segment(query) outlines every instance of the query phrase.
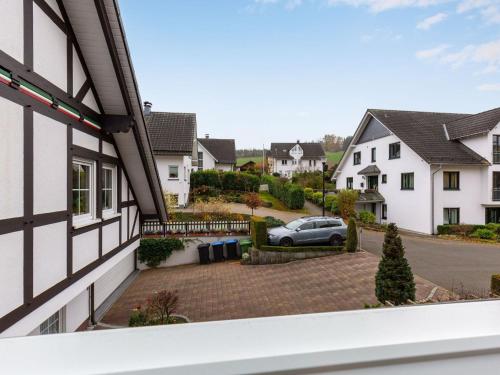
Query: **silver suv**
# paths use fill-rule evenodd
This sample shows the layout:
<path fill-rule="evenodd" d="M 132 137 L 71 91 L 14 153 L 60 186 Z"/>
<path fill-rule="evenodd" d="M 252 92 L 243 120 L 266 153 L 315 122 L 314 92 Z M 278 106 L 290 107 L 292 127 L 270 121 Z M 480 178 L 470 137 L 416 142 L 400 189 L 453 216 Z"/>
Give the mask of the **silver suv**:
<path fill-rule="evenodd" d="M 341 218 L 337 217 L 305 217 L 292 221 L 284 226 L 273 228 L 268 231 L 268 242 L 272 245 L 286 246 L 303 245 L 327 243 L 331 245 L 338 246 L 342 245 L 346 238 L 347 232 L 347 227 Z"/>

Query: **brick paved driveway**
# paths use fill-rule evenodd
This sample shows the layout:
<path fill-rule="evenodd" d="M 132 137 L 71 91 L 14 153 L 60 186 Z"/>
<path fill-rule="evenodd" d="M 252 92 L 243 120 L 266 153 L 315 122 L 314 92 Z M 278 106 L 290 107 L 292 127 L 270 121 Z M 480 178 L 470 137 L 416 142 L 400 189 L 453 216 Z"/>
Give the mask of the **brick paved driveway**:
<path fill-rule="evenodd" d="M 325 312 L 363 308 L 364 303 L 376 303 L 374 292 L 374 280 L 379 258 L 366 252 L 353 254 L 344 254 L 277 265 L 242 266 L 237 262 L 229 262 L 213 264 L 206 266 L 192 265 L 143 271 L 103 318 L 104 323 L 116 325 L 127 325 L 131 309 L 144 302 L 149 294 L 156 290 L 167 289 L 176 289 L 179 293 L 179 302 L 178 313 L 186 316 L 193 321 L 207 321 L 308 313 Z M 416 276 L 418 300 L 426 298 L 436 285 Z M 444 289 L 439 288 L 434 299 L 445 299 L 448 294 Z"/>

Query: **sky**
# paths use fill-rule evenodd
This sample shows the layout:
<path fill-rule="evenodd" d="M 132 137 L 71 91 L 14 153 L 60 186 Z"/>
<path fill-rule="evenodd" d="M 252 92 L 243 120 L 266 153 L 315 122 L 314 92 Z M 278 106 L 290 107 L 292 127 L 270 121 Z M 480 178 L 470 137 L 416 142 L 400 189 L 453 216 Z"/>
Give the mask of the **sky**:
<path fill-rule="evenodd" d="M 500 0 L 159 0 L 118 0 L 142 98 L 152 102 L 154 111 L 177 112 L 193 112 L 197 114 L 198 137 L 207 133 L 214 138 L 234 138 L 238 149 L 268 147 L 271 142 L 317 141 L 325 134 L 353 135 L 367 108 L 377 108 L 445 112 L 476 113 L 500 106 Z"/>

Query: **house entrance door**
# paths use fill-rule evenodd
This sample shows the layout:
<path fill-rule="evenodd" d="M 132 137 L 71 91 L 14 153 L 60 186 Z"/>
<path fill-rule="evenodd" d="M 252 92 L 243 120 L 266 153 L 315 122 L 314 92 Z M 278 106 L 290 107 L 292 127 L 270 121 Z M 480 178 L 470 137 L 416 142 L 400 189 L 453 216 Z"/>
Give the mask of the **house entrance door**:
<path fill-rule="evenodd" d="M 368 176 L 368 184 L 367 188 L 370 190 L 377 190 L 378 188 L 378 176 Z"/>

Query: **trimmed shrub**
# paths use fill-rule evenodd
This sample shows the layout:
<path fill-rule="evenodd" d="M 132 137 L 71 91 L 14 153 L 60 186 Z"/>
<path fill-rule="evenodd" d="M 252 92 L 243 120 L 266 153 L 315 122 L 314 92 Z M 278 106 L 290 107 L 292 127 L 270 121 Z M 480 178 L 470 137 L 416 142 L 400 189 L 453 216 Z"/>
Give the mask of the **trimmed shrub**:
<path fill-rule="evenodd" d="M 376 220 L 376 215 L 369 211 L 362 211 L 358 214 L 360 221 L 364 224 L 374 224 Z"/>
<path fill-rule="evenodd" d="M 322 206 L 323 200 L 323 193 L 321 192 L 315 192 L 314 194 L 313 192 L 313 197 L 312 199 L 315 204 Z"/>
<path fill-rule="evenodd" d="M 321 251 L 334 251 L 341 252 L 344 250 L 343 246 L 294 246 L 290 247 L 278 246 L 264 245 L 259 249 L 262 251 L 288 252 L 298 252 Z"/>
<path fill-rule="evenodd" d="M 357 250 L 358 242 L 358 238 L 357 231 L 356 222 L 354 218 L 350 218 L 348 224 L 347 232 L 347 236 L 345 246 L 347 251 L 353 253 Z"/>
<path fill-rule="evenodd" d="M 495 294 L 496 295 L 500 295 L 500 275 L 498 274 L 496 274 L 491 276 L 491 293 Z"/>
<path fill-rule="evenodd" d="M 383 247 L 383 253 L 376 276 L 375 282 L 376 284 L 375 293 L 378 300 L 382 303 L 388 301 L 396 305 L 400 305 L 405 303 L 409 300 L 415 300 L 415 284 L 411 268 L 404 255 L 404 249 L 401 238 L 399 235 L 397 226 L 393 223 L 389 224 L 385 235 Z"/>
<path fill-rule="evenodd" d="M 277 227 L 285 225 L 285 222 L 282 220 L 271 216 L 267 216 L 263 219 L 265 219 L 268 229 L 269 228 Z"/>
<path fill-rule="evenodd" d="M 203 186 L 210 187 L 218 189 L 222 189 L 222 183 L 219 172 L 214 170 L 205 170 L 201 171 L 196 171 L 191 173 L 191 188 L 194 189 Z"/>
<path fill-rule="evenodd" d="M 258 249 L 260 249 L 262 245 L 267 245 L 267 227 L 266 220 L 261 217 L 252 217 L 251 222 L 251 232 L 252 242 L 254 246 Z"/>
<path fill-rule="evenodd" d="M 174 238 L 145 238 L 140 240 L 140 245 L 138 251 L 138 258 L 141 263 L 145 263 L 149 267 L 157 267 L 162 261 L 166 261 L 171 254 L 175 250 L 179 250 L 184 249 L 184 245 L 182 241 L 178 239 Z"/>
<path fill-rule="evenodd" d="M 221 189 L 227 191 L 232 191 L 257 192 L 260 184 L 260 179 L 256 175 L 244 172 L 226 172 L 211 170 L 205 170 L 201 171 L 198 171 L 191 173 L 191 189 L 200 189 L 201 187 L 217 189 Z"/>
<path fill-rule="evenodd" d="M 337 200 L 336 195 L 331 194 L 327 194 L 325 197 L 325 208 L 330 211 L 333 211 L 334 205 L 336 206 L 336 202 Z"/>
<path fill-rule="evenodd" d="M 485 229 L 477 229 L 469 236 L 475 238 L 486 239 L 491 240 L 496 238 L 496 233 L 488 229 L 484 228 Z"/>
<path fill-rule="evenodd" d="M 437 231 L 439 235 L 454 235 L 469 236 L 473 233 L 479 229 L 484 229 L 488 228 L 484 225 L 459 224 L 455 225 L 450 225 L 437 225 Z"/>
<path fill-rule="evenodd" d="M 281 178 L 277 178 L 269 175 L 265 175 L 261 177 L 261 182 L 268 185 L 269 189 L 269 193 L 284 203 L 288 208 L 293 209 L 299 209 L 303 208 L 305 200 L 304 190 L 299 186 L 290 182 L 286 179 Z"/>
<path fill-rule="evenodd" d="M 313 194 L 314 192 L 312 188 L 304 188 L 304 193 L 305 199 L 309 200 L 309 201 L 313 199 Z"/>

